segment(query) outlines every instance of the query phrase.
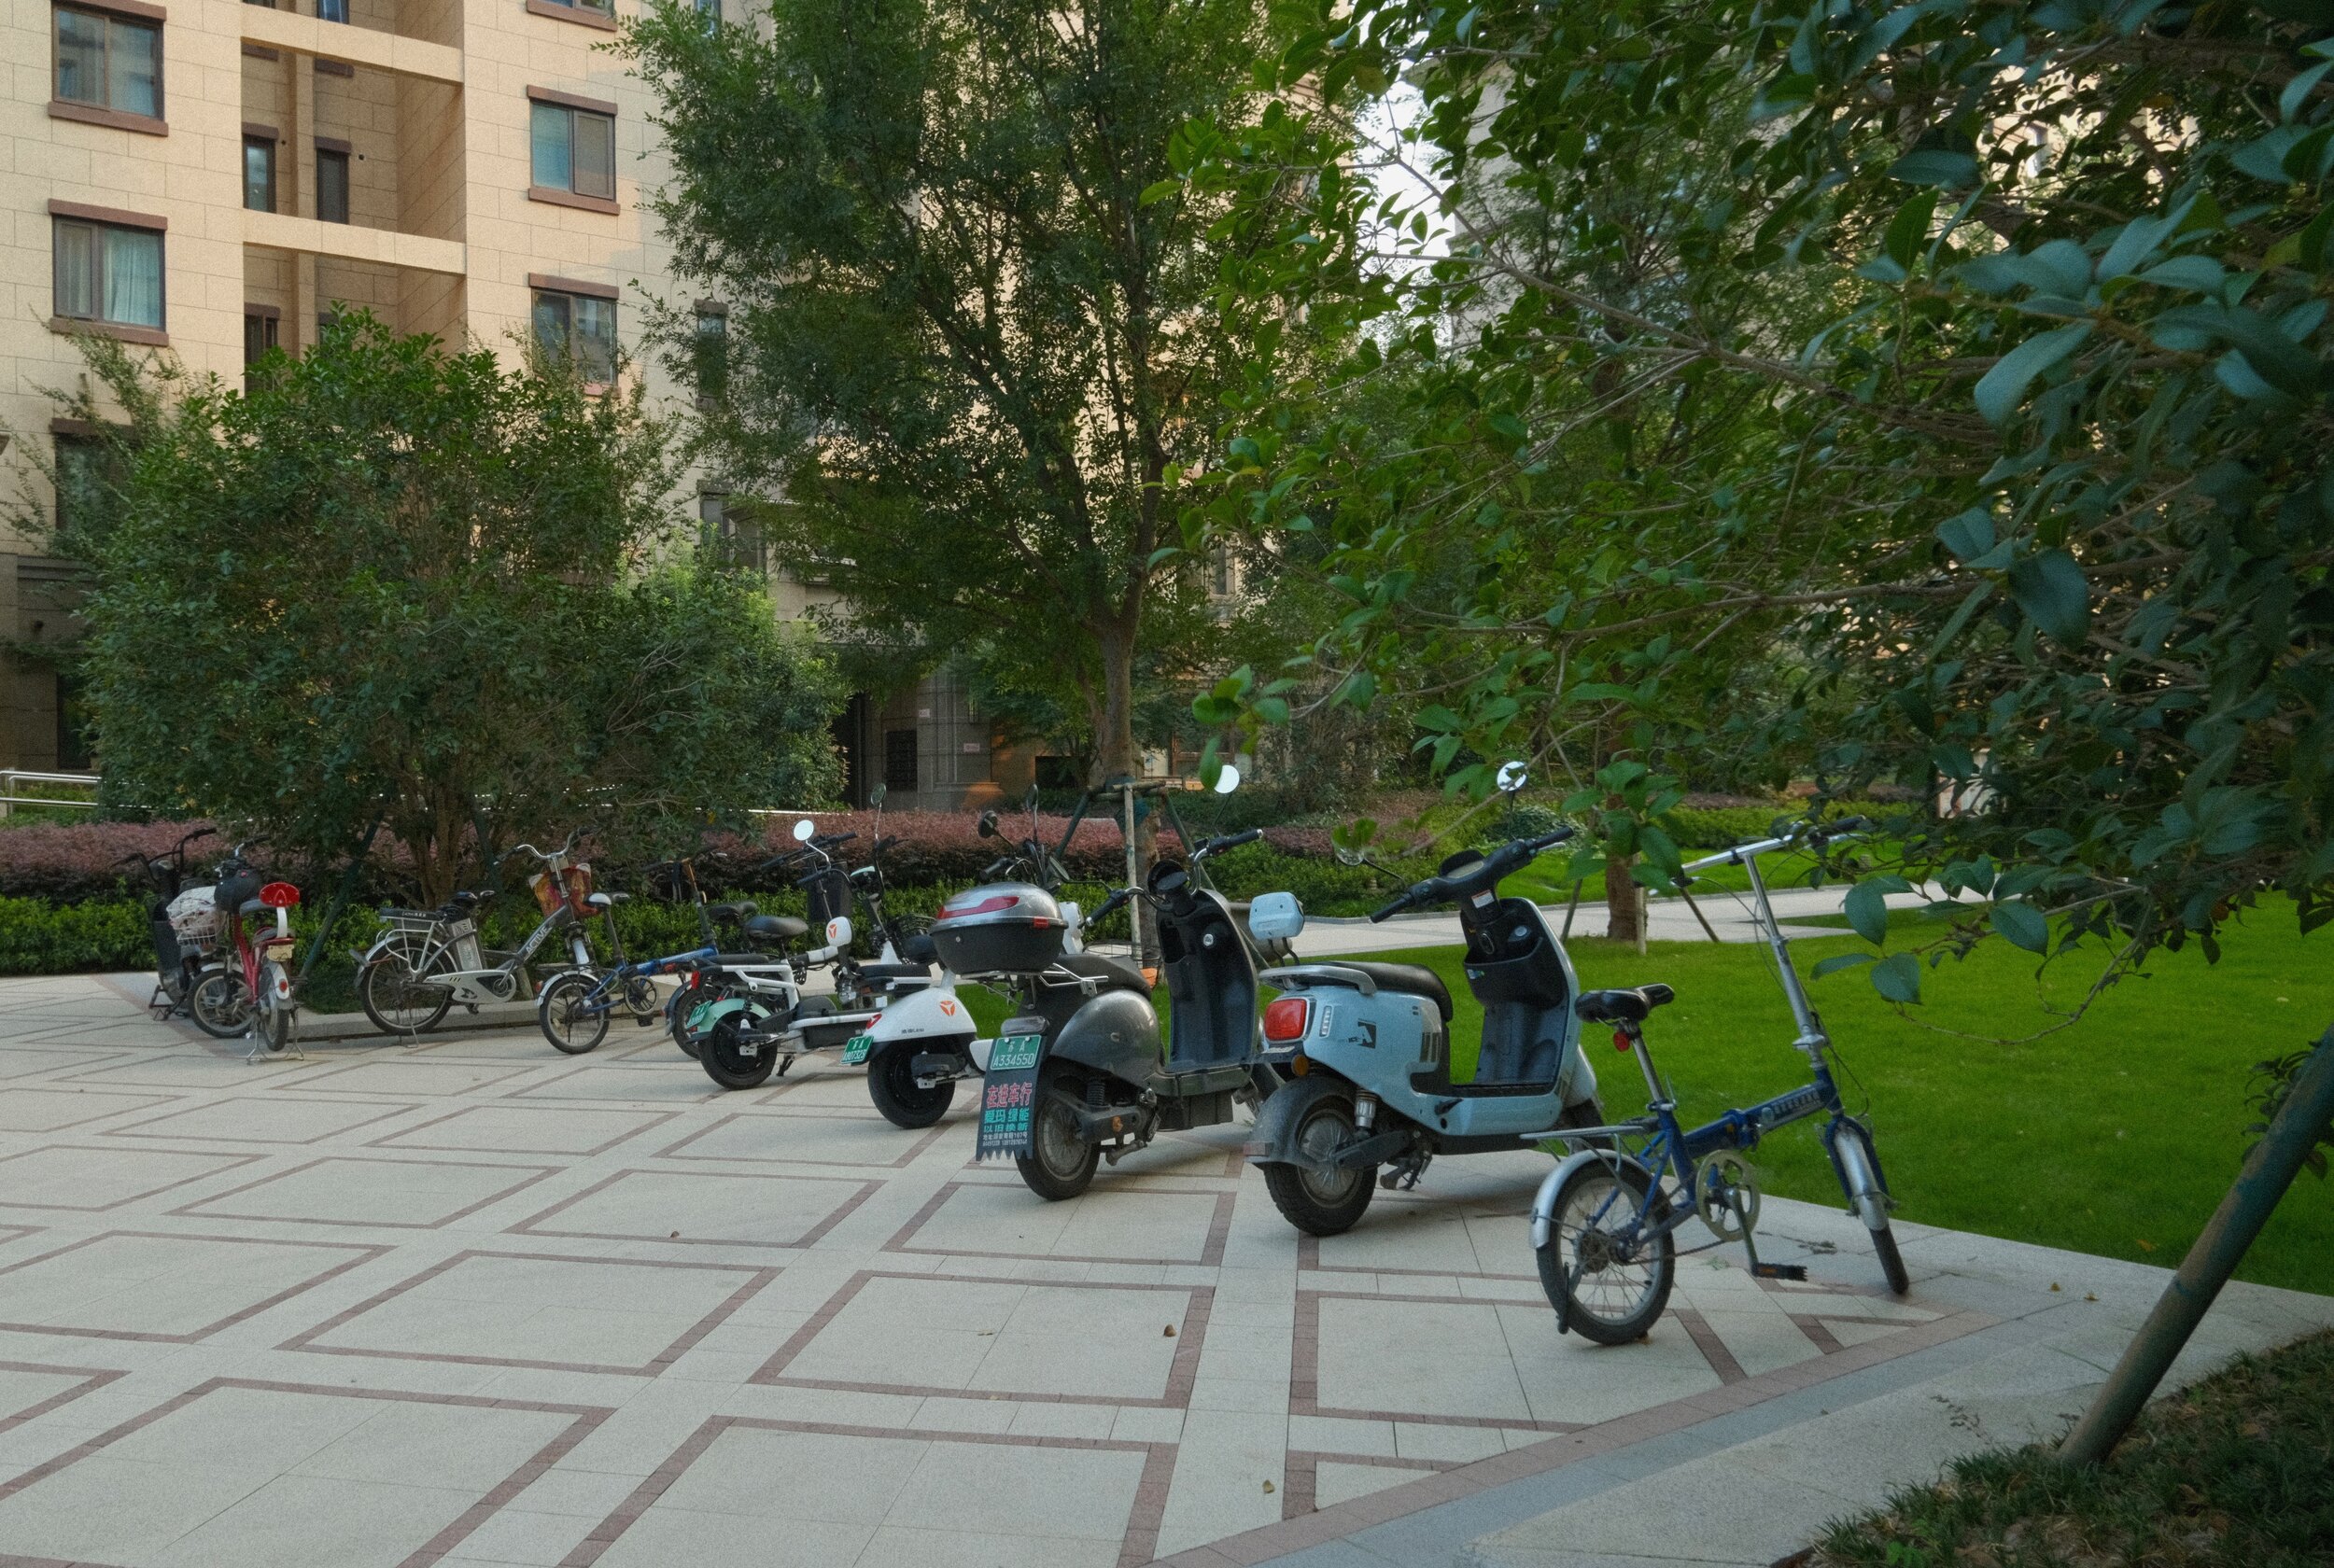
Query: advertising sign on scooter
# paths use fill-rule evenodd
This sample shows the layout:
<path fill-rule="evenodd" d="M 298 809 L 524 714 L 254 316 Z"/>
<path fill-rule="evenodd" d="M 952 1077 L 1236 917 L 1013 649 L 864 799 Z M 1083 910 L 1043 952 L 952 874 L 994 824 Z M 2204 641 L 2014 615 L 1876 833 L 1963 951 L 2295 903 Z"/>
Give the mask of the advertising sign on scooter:
<path fill-rule="evenodd" d="M 1024 1156 L 1030 1153 L 1032 1118 L 1043 1038 L 1041 1033 L 1003 1034 L 991 1051 L 984 1086 L 981 1115 L 977 1134 L 976 1161 L 995 1156 Z"/>

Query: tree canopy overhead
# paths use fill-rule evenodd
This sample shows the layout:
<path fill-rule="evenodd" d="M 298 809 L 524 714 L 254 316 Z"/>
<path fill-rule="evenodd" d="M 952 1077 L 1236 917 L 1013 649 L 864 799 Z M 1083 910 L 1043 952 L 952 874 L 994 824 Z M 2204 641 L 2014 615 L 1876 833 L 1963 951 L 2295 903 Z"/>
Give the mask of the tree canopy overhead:
<path fill-rule="evenodd" d="M 2334 11 L 2322 7 L 1951 0 L 1905 5 L 1360 3 L 1319 6 L 1278 66 L 1286 110 L 1257 132 L 1202 126 L 1182 143 L 1193 184 L 1234 197 L 1250 260 L 1227 287 L 1227 307 L 1263 319 L 1295 303 L 1346 329 L 1353 352 L 1329 378 L 1286 373 L 1263 359 L 1229 447 L 1246 477 L 1204 516 L 1211 525 L 1324 530 L 1350 611 L 1315 650 L 1365 698 L 1381 665 L 1431 643 L 1444 700 L 1424 710 L 1448 757 L 1550 744 L 1582 720 L 1630 725 L 1649 753 L 1708 718 L 1800 766 L 1981 791 L 1992 806 L 1913 842 L 1915 865 L 1995 898 L 2002 934 L 2042 949 L 2046 909 L 2144 949 L 2201 936 L 2263 889 L 2285 889 L 2312 925 L 2329 915 L 2334 477 L 2327 463 L 2328 175 L 2334 167 Z M 1713 684 L 1708 655 L 1745 631 L 1786 661 L 1773 693 Z M 1421 107 L 1379 147 L 1357 144 L 1354 108 L 1402 80 Z M 1342 413 L 1365 385 L 1399 387 L 1395 440 L 1358 444 Z M 1363 177 L 1373 157 L 1405 164 L 1423 192 Z M 1307 211 L 1284 212 L 1292 169 L 1314 174 Z M 1876 977 L 1909 996 L 1919 973 L 1892 962 Z"/>
<path fill-rule="evenodd" d="M 94 342 L 88 350 L 98 386 L 127 418 L 105 428 L 120 488 L 102 527 L 77 525 L 59 539 L 91 567 L 77 659 L 94 714 L 107 798 L 152 811 L 254 824 L 280 853 L 331 863 L 355 852 L 376 819 L 410 854 L 416 893 L 434 902 L 518 838 L 555 841 L 578 825 L 614 835 L 826 796 L 838 772 L 823 729 L 834 697 L 823 665 L 776 630 L 758 583 L 707 568 L 657 568 L 653 562 L 673 523 L 667 432 L 644 414 L 637 389 L 595 397 L 564 367 L 507 370 L 488 349 L 451 352 L 429 337 L 398 337 L 362 312 L 339 321 L 299 360 L 274 353 L 256 365 L 246 392 Z M 75 410 L 94 424 L 104 412 L 91 394 Z"/>
<path fill-rule="evenodd" d="M 767 514 L 780 558 L 844 595 L 849 620 L 835 628 L 927 659 L 977 648 L 1004 684 L 1062 693 L 1084 709 L 1101 776 L 1136 771 L 1137 651 L 1188 647 L 1207 624 L 1199 574 L 1170 558 L 1186 469 L 1207 455 L 1234 345 L 1210 301 L 1224 247 L 1208 231 L 1212 207 L 1169 182 L 1168 138 L 1188 119 L 1243 116 L 1265 29 L 1254 0 L 771 0 L 745 23 L 710 28 L 689 7 L 660 6 L 629 35 L 641 71 L 657 91 L 676 175 L 657 202 L 682 278 L 727 305 L 727 377 L 705 421 L 710 455 L 737 482 L 784 502 Z M 667 342 L 684 359 L 690 322 L 671 320 Z"/>

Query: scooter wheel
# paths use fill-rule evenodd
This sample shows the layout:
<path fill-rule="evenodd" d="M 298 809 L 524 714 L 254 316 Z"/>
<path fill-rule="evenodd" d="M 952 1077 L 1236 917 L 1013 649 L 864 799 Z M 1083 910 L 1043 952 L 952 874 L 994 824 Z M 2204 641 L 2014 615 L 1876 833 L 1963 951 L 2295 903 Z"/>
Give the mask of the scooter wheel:
<path fill-rule="evenodd" d="M 1015 1158 L 1019 1173 L 1032 1191 L 1051 1202 L 1078 1197 L 1090 1186 L 1099 1163 L 1100 1146 L 1080 1137 L 1077 1117 L 1053 1090 L 1057 1088 L 1075 1094 L 1075 1080 L 1053 1080 L 1042 1085 L 1032 1113 L 1031 1155 Z"/>
<path fill-rule="evenodd" d="M 956 1085 L 951 1079 L 926 1089 L 917 1085 L 912 1065 L 918 1050 L 913 1043 L 902 1041 L 888 1046 L 871 1058 L 867 1065 L 867 1085 L 871 1101 L 887 1120 L 904 1129 L 921 1129 L 938 1122 L 952 1103 Z"/>
<path fill-rule="evenodd" d="M 1317 1237 L 1342 1234 L 1358 1222 L 1371 1204 L 1376 1186 L 1375 1166 L 1325 1169 L 1308 1165 L 1279 1163 L 1263 1167 L 1267 1187 L 1280 1213 L 1297 1229 Z M 1300 1107 L 1294 1125 L 1294 1142 L 1311 1161 L 1323 1162 L 1361 1137 L 1355 1124 L 1353 1098 L 1345 1086 L 1329 1078 L 1305 1078 L 1283 1086 L 1274 1095 L 1299 1094 L 1313 1102 Z"/>
<path fill-rule="evenodd" d="M 710 1077 L 725 1089 L 736 1090 L 755 1087 L 766 1082 L 774 1071 L 778 1052 L 766 1043 L 747 1041 L 747 1027 L 761 1020 L 743 1008 L 723 1015 L 699 1043 L 698 1060 Z"/>

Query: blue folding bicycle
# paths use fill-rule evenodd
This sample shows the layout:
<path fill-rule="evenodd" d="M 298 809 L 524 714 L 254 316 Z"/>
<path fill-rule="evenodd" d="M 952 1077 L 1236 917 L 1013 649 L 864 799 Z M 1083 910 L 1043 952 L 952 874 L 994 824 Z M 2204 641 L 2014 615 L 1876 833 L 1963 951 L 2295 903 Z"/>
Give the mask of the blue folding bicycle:
<path fill-rule="evenodd" d="M 1890 1226 L 1891 1197 L 1867 1125 L 1846 1110 L 1829 1061 L 1832 1044 L 1796 974 L 1758 867 L 1759 855 L 1801 845 L 1817 850 L 1856 835 L 1863 819 L 1804 825 L 1779 836 L 1744 845 L 1685 865 L 1688 873 L 1722 863 L 1742 865 L 1748 874 L 1760 935 L 1768 945 L 1799 1033 L 1792 1044 L 1809 1057 L 1811 1082 L 1754 1107 L 1725 1111 L 1714 1121 L 1689 1130 L 1680 1126 L 1673 1096 L 1653 1067 L 1642 1025 L 1652 1011 L 1675 999 L 1664 984 L 1584 993 L 1574 1005 L 1582 1020 L 1613 1025 L 1615 1048 L 1634 1055 L 1648 1085 L 1646 1114 L 1624 1124 L 1556 1129 L 1534 1138 L 1561 1140 L 1572 1151 L 1542 1183 L 1532 1205 L 1531 1236 L 1544 1289 L 1558 1315 L 1558 1327 L 1608 1345 L 1642 1338 L 1665 1309 L 1674 1282 L 1677 1230 L 1697 1215 L 1721 1242 L 1741 1239 L 1758 1277 L 1804 1281 L 1805 1266 L 1761 1263 L 1751 1238 L 1760 1205 L 1755 1177 L 1742 1155 L 1779 1127 L 1828 1113 L 1820 1135 L 1849 1207 L 1867 1227 L 1891 1291 L 1903 1295 L 1909 1282 Z"/>

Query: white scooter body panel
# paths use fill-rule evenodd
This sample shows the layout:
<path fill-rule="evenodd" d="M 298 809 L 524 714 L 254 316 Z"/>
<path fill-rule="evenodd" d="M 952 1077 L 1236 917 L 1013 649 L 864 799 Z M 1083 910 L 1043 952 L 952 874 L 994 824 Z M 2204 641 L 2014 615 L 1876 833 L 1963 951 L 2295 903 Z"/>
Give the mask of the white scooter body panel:
<path fill-rule="evenodd" d="M 964 1003 L 956 995 L 949 976 L 940 982 L 887 999 L 880 1015 L 868 1032 L 876 1047 L 897 1040 L 958 1039 L 972 1040 L 978 1032 Z M 976 1063 L 985 1062 L 985 1048 L 976 1056 Z"/>

